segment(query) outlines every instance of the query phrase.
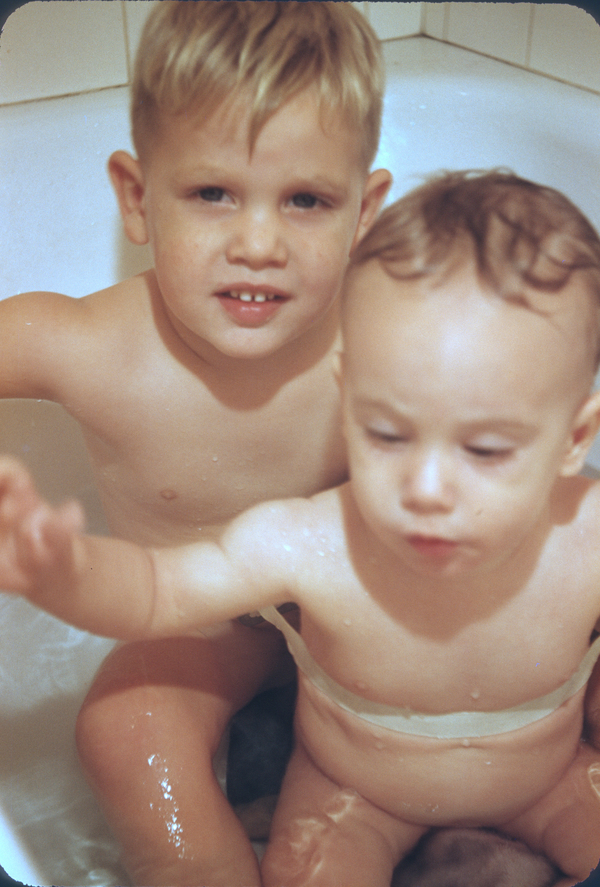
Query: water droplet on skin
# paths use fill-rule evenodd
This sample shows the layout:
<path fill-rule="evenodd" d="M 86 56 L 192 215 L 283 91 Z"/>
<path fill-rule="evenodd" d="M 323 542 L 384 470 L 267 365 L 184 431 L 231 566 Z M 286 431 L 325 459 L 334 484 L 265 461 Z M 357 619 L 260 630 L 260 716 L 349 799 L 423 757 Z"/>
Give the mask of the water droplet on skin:
<path fill-rule="evenodd" d="M 477 689 L 476 689 L 472 691 L 470 695 L 474 700 L 478 700 L 480 697 L 480 691 Z"/>
<path fill-rule="evenodd" d="M 466 738 L 462 740 L 462 743 L 463 747 L 468 748 L 470 747 L 471 743 L 469 739 Z"/>
<path fill-rule="evenodd" d="M 355 685 L 358 690 L 365 691 L 367 688 L 367 684 L 363 681 L 357 681 Z"/>
<path fill-rule="evenodd" d="M 165 489 L 160 492 L 161 497 L 166 500 L 172 500 L 177 498 L 177 492 L 171 489 Z"/>
<path fill-rule="evenodd" d="M 352 624 L 352 620 L 349 618 L 344 618 L 343 623 L 346 626 L 351 626 Z"/>
<path fill-rule="evenodd" d="M 382 740 L 377 740 L 374 745 L 375 749 L 379 750 L 383 750 L 385 748 L 385 744 Z"/>
<path fill-rule="evenodd" d="M 214 462 L 218 462 L 218 456 L 214 455 L 212 457 L 212 461 Z"/>

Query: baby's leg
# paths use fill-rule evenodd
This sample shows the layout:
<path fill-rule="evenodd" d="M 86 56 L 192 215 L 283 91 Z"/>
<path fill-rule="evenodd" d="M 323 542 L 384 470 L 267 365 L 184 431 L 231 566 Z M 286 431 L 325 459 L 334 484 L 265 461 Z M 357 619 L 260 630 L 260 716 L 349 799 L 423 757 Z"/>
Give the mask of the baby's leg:
<path fill-rule="evenodd" d="M 81 761 L 112 830 L 123 849 L 123 862 L 135 885 L 206 885 L 210 887 L 250 887 L 261 884 L 257 860 L 247 837 L 220 789 L 211 764 L 226 726 L 233 714 L 289 664 L 280 633 L 266 629 L 257 630 L 234 623 L 219 629 L 211 638 L 189 638 L 129 644 L 116 649 L 104 664 L 78 718 L 77 737 Z"/>
<path fill-rule="evenodd" d="M 591 774 L 587 771 L 600 765 L 600 756 L 597 750 L 582 741 L 576 758 L 557 785 L 529 810 L 511 822 L 502 826 L 503 831 L 524 841 L 533 849 L 546 855 L 565 874 L 565 879 L 557 882 L 563 887 L 585 880 L 600 861 L 600 798 L 592 786 Z"/>
<path fill-rule="evenodd" d="M 340 788 L 316 767 L 302 746 L 298 743 L 290 760 L 273 822 L 270 841 L 262 865 L 263 887 L 332 887 L 337 884 L 346 887 L 389 887 L 395 865 L 410 851 L 427 829 L 402 822 L 373 805 L 352 790 Z"/>

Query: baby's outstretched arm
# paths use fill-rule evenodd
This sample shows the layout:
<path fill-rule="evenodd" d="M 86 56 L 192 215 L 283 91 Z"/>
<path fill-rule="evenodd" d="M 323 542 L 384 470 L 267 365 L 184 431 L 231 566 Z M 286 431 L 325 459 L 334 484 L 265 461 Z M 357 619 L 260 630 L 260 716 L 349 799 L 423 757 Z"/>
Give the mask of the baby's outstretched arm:
<path fill-rule="evenodd" d="M 82 535 L 83 514 L 76 502 L 55 509 L 40 498 L 26 469 L 18 461 L 0 459 L 0 589 L 16 592 L 65 621 L 96 634 L 127 640 L 188 634 L 213 623 L 224 621 L 252 609 L 278 601 L 282 588 L 277 558 L 271 558 L 268 548 L 261 552 L 256 542 L 264 528 L 264 511 L 258 507 L 237 520 L 217 538 L 173 549 L 149 550 L 128 541 Z"/>

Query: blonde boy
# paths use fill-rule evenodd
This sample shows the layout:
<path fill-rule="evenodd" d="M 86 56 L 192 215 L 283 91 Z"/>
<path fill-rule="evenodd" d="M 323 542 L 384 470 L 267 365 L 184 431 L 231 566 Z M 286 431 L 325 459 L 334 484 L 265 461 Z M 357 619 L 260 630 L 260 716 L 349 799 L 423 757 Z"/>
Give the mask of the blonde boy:
<path fill-rule="evenodd" d="M 600 238 L 563 195 L 505 173 L 448 174 L 431 181 L 385 211 L 357 251 L 348 281 L 344 313 L 343 402 L 351 481 L 311 498 L 258 504 L 209 540 L 177 549 L 143 549 L 131 543 L 80 536 L 81 514 L 73 504 L 54 512 L 38 498 L 25 472 L 10 462 L 2 472 L 0 581 L 60 617 L 98 633 L 130 639 L 189 633 L 256 607 L 283 630 L 300 670 L 295 749 L 287 772 L 262 873 L 265 887 L 389 886 L 393 868 L 431 827 L 491 825 L 543 852 L 560 868 L 564 887 L 587 877 L 600 858 L 600 802 L 590 785 L 600 768 L 600 755 L 581 739 L 584 688 L 599 650 L 600 604 L 600 483 L 577 476 L 600 421 L 600 394 L 589 394 L 599 354 Z M 301 605 L 301 633 L 291 628 L 274 607 L 290 599 Z"/>
<path fill-rule="evenodd" d="M 0 303 L 0 396 L 41 398 L 61 402 L 82 426 L 110 529 L 117 536 L 146 544 L 164 545 L 187 542 L 267 496 L 308 495 L 344 480 L 347 468 L 340 426 L 339 393 L 330 364 L 338 341 L 338 297 L 349 254 L 376 214 L 391 179 L 385 170 L 369 173 L 378 142 L 383 82 L 378 40 L 351 3 L 162 2 L 149 17 L 138 55 L 131 106 L 136 158 L 119 150 L 108 162 L 127 234 L 134 244 L 151 244 L 155 266 L 142 275 L 77 301 L 55 293 L 32 293 Z M 255 855 L 213 776 L 211 760 L 227 721 L 260 687 L 283 679 L 289 669 L 278 633 L 229 623 L 196 638 L 121 647 L 106 662 L 78 720 L 78 741 L 82 763 L 123 851 L 126 866 L 135 883 L 251 885 L 260 882 Z M 168 771 L 173 807 L 166 810 L 163 784 Z"/>

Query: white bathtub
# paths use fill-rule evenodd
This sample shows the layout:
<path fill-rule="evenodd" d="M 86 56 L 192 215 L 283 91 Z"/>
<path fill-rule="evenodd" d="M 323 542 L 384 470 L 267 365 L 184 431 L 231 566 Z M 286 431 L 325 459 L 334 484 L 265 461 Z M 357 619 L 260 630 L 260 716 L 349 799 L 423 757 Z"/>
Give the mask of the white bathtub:
<path fill-rule="evenodd" d="M 508 166 L 520 174 L 563 189 L 600 227 L 600 96 L 423 37 L 387 43 L 388 89 L 379 163 L 395 173 L 394 198 L 416 183 L 416 176 L 438 168 Z M 73 744 L 73 726 L 78 706 L 110 643 L 70 629 L 19 600 L 1 596 L 2 641 L 0 647 L 0 863 L 16 881 L 41 884 L 125 884 L 124 874 L 118 868 L 118 852 L 78 771 Z M 147 254 L 129 247 L 122 237 L 116 209 L 104 169 L 110 151 L 129 145 L 126 90 L 118 89 L 0 109 L 0 141 L 3 172 L 0 188 L 0 240 L 3 244 L 1 295 L 36 289 L 52 289 L 78 296 L 99 289 L 146 266 Z M 54 405 L 15 401 L 0 404 L 0 450 L 11 451 L 28 461 L 44 491 L 54 500 L 74 494 L 84 498 L 90 512 L 92 530 L 102 530 L 103 522 L 76 425 Z M 597 446 L 589 461 L 600 469 L 600 450 Z"/>

